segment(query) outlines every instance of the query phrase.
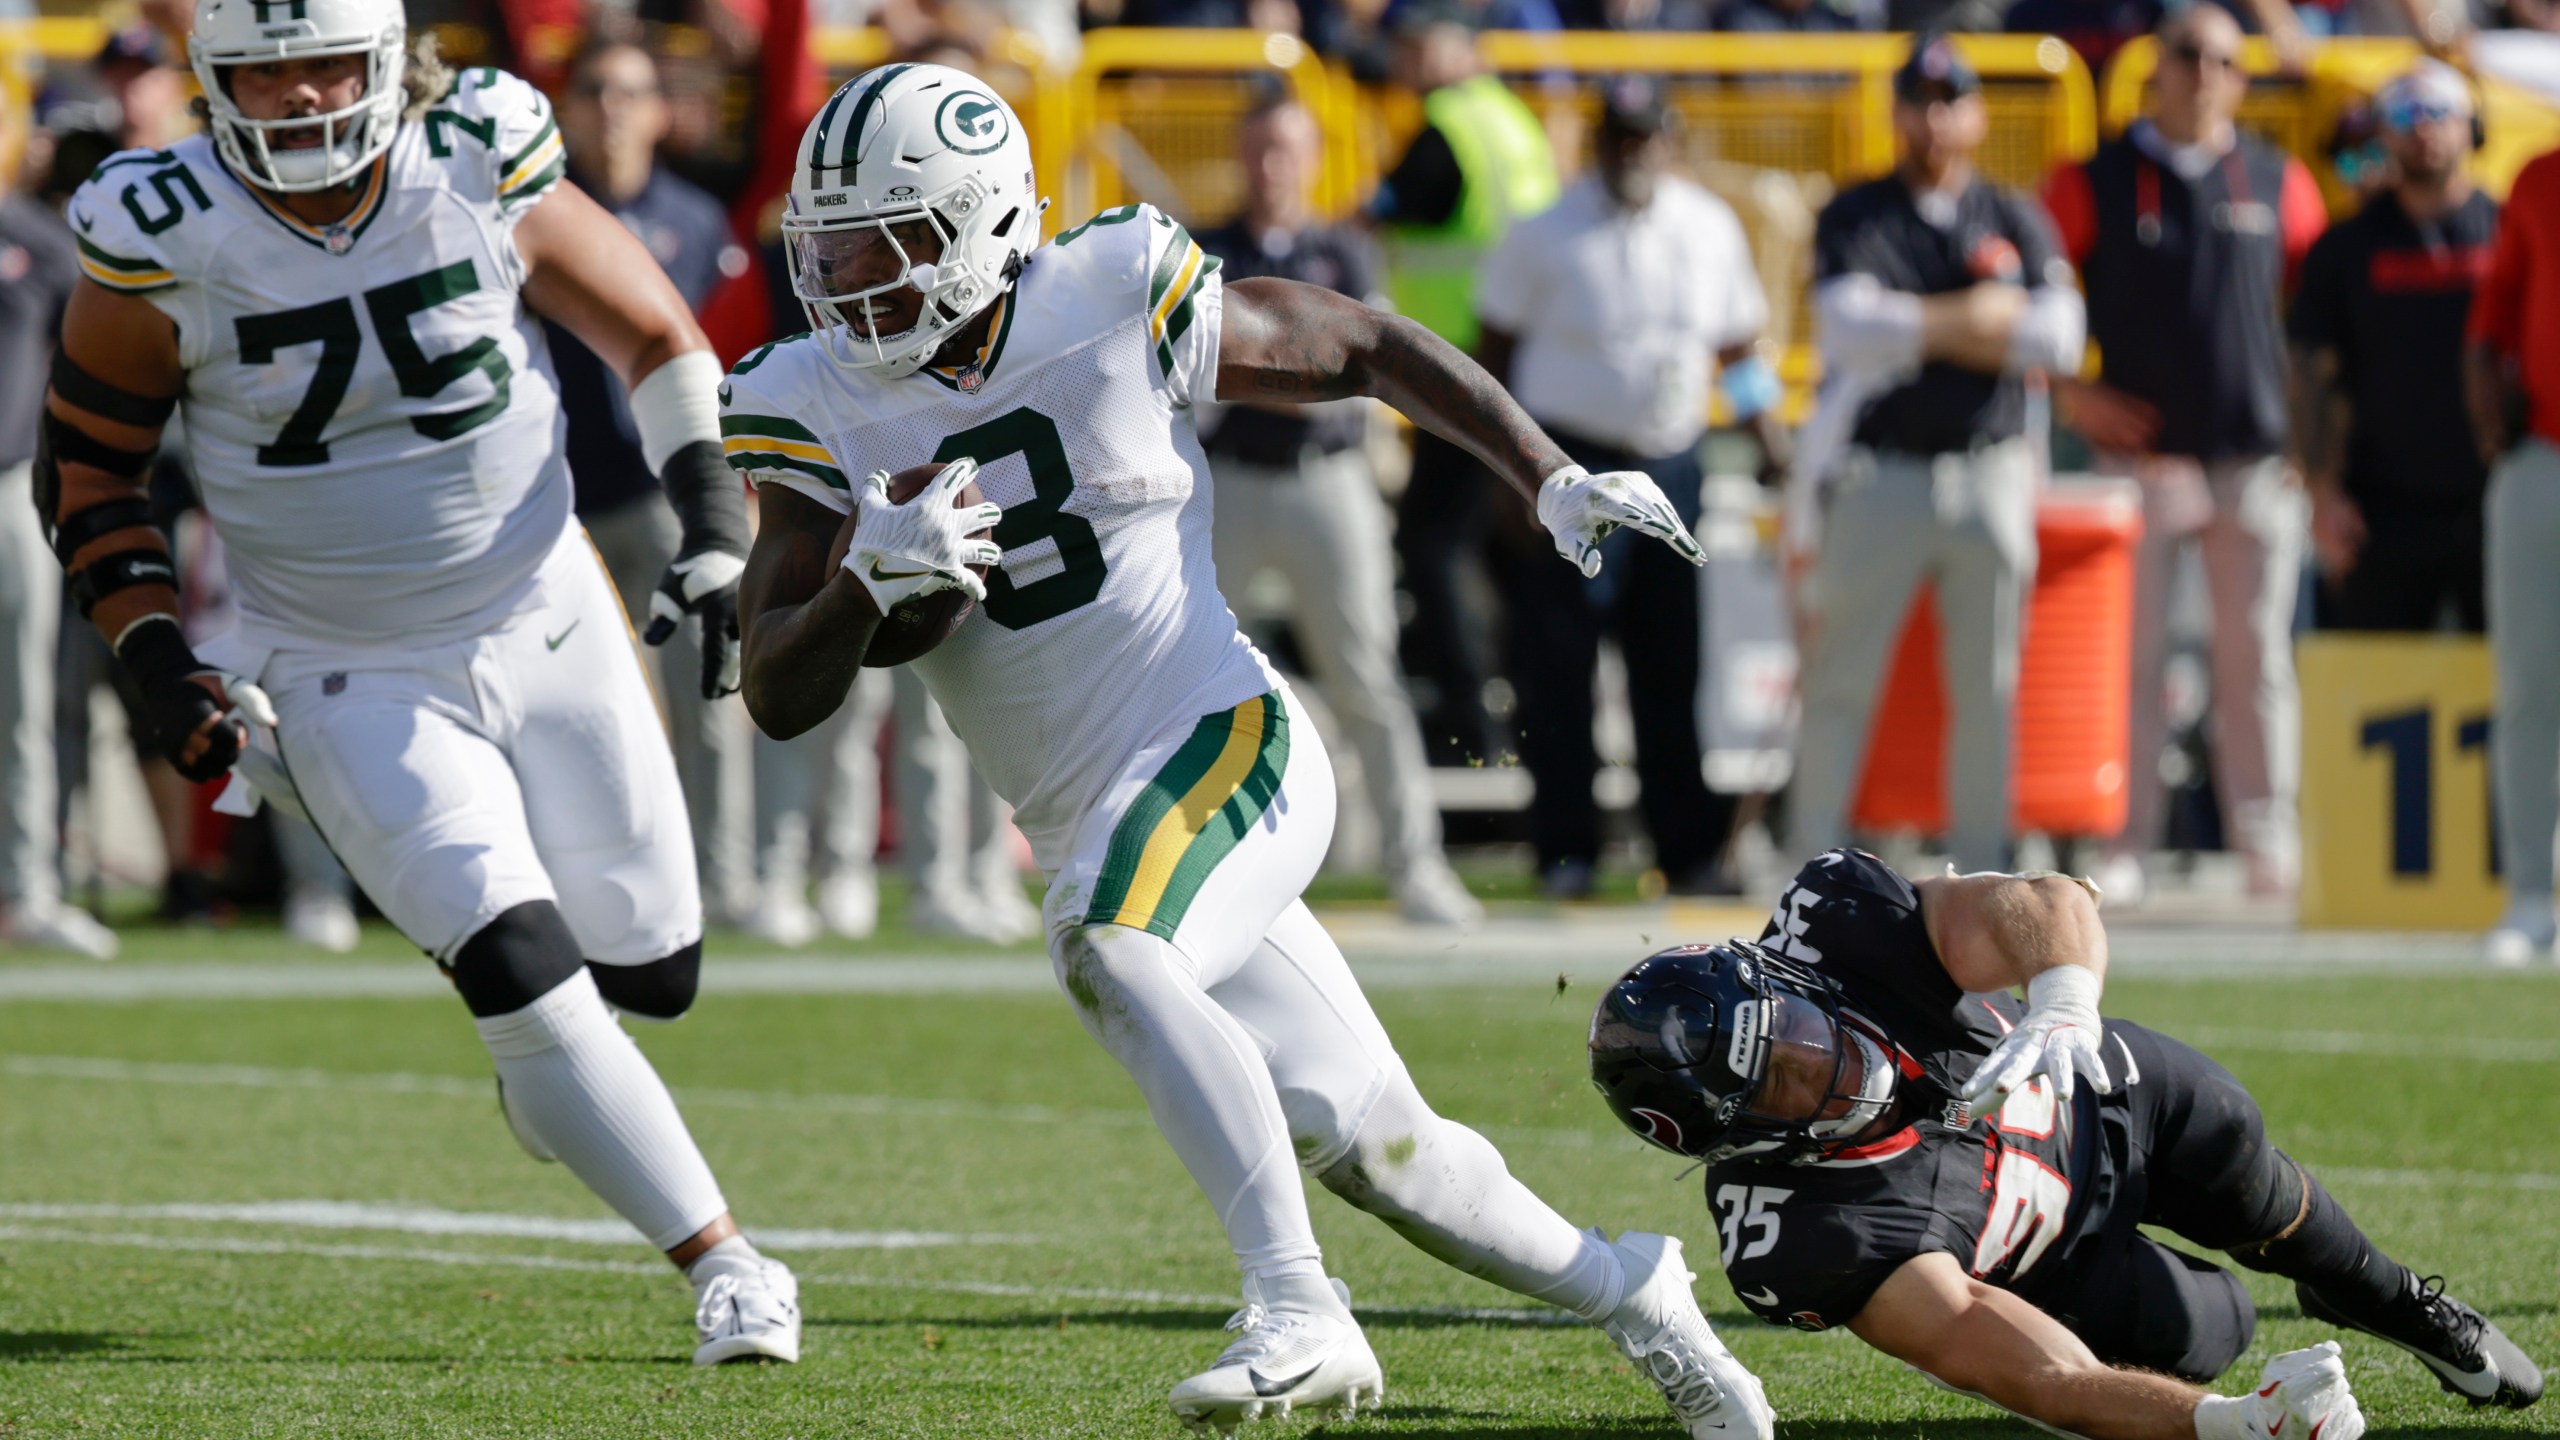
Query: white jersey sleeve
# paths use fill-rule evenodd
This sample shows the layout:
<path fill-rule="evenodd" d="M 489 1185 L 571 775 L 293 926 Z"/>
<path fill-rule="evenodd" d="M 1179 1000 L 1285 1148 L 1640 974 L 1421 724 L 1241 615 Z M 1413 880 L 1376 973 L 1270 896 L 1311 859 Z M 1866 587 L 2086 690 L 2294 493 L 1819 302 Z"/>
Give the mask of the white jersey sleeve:
<path fill-rule="evenodd" d="M 829 364 L 805 334 L 763 346 L 740 360 L 720 386 L 722 449 L 727 463 L 756 486 L 777 485 L 803 494 L 840 515 L 853 509 L 850 479 L 817 429 L 825 424 L 812 383 L 811 367 Z"/>
<path fill-rule="evenodd" d="M 219 175 L 198 173 L 174 150 L 131 150 L 109 157 L 72 196 L 65 213 L 74 231 L 82 272 L 90 281 L 117 293 L 142 297 L 177 324 L 183 363 L 192 364 L 206 329 L 204 289 L 198 282 L 204 256 L 230 228 L 224 219 L 207 215 L 214 207 L 206 187 L 231 183 Z"/>
<path fill-rule="evenodd" d="M 420 118 L 428 153 L 434 160 L 458 162 L 448 167 L 449 182 L 463 198 L 489 205 L 506 233 L 565 176 L 565 149 L 550 102 L 533 85 L 510 73 L 488 66 L 460 71 L 448 92 Z M 523 265 L 511 246 L 505 247 L 516 266 Z"/>
<path fill-rule="evenodd" d="M 1203 251 L 1179 224 L 1151 206 L 1141 206 L 1147 239 L 1148 283 L 1146 298 L 1150 342 L 1154 346 L 1159 376 L 1177 407 L 1215 399 L 1223 293 L 1219 260 Z"/>

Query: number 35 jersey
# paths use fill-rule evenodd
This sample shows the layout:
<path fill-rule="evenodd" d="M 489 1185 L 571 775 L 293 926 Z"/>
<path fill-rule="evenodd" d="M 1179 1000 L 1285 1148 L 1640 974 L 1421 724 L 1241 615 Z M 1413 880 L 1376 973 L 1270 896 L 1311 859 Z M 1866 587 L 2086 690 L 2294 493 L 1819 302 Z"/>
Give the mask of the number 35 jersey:
<path fill-rule="evenodd" d="M 2118 1192 L 2127 1109 L 2124 1087 L 2104 1100 L 2084 1084 L 2070 1107 L 2059 1106 L 2043 1078 L 2013 1094 L 1997 1115 L 1978 1117 L 1951 1097 L 2022 1013 L 2012 996 L 1966 993 L 1950 978 L 1929 936 L 1914 887 L 1871 854 L 1839 848 L 1807 863 L 1781 897 L 1759 943 L 1828 974 L 1842 989 L 1844 1011 L 1889 1043 L 1899 1068 L 1904 1129 L 1829 1160 L 1795 1165 L 1766 1156 L 1740 1155 L 1709 1166 L 1705 1192 L 1720 1228 L 1727 1279 L 1743 1303 L 1765 1321 L 1816 1330 L 1848 1322 L 1899 1265 L 1923 1253 L 1949 1253 L 1975 1278 L 2036 1300 L 2121 1243 L 2102 1222 Z"/>
<path fill-rule="evenodd" d="M 539 329 L 518 299 L 527 274 L 512 228 L 562 176 L 563 150 L 547 101 L 521 79 L 475 68 L 419 120 L 402 124 L 391 148 L 357 183 L 358 205 L 339 224 L 311 226 L 228 170 L 206 136 L 113 157 L 73 197 L 68 212 L 88 279 L 147 301 L 174 321 L 185 377 L 183 408 L 187 455 L 206 509 L 223 539 L 247 637 L 264 644 L 414 645 L 486 631 L 530 595 L 536 571 L 569 522 L 571 496 L 555 382 Z"/>
<path fill-rule="evenodd" d="M 1222 293 L 1215 265 L 1177 224 L 1148 206 L 1106 211 L 1035 251 L 1012 289 L 996 301 L 985 345 L 964 363 L 897 378 L 837 366 L 815 336 L 797 336 L 742 359 L 723 388 L 723 442 L 730 464 L 761 484 L 786 486 L 844 514 L 863 475 L 967 456 L 978 461 L 981 490 L 1006 511 L 993 539 L 1006 552 L 978 612 L 915 666 L 994 789 L 1010 803 L 1044 870 L 1064 865 L 1076 822 L 1151 738 L 1277 688 L 1277 676 L 1240 633 L 1220 593 L 1211 556 L 1211 482 L 1190 409 L 1214 389 Z"/>

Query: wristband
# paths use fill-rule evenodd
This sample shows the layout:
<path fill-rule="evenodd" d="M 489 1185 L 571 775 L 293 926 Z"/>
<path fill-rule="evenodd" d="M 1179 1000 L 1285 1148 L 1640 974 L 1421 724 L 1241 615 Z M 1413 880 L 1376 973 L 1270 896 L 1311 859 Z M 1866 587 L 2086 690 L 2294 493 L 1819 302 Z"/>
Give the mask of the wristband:
<path fill-rule="evenodd" d="M 2079 965 L 2061 964 L 2047 969 L 2032 978 L 2026 987 L 2029 1009 L 2033 1016 L 2057 1015 L 2096 1017 L 2104 981 L 2094 972 Z"/>
<path fill-rule="evenodd" d="M 1772 408 L 1783 397 L 1782 387 L 1774 371 L 1758 355 L 1753 354 L 1725 367 L 1719 377 L 1719 387 L 1723 392 L 1736 422 L 1748 420 Z"/>
<path fill-rule="evenodd" d="M 710 351 L 696 350 L 675 355 L 659 365 L 631 387 L 629 399 L 645 465 L 653 475 L 660 473 L 679 449 L 697 441 L 719 442 L 718 393 L 724 370 Z"/>
<path fill-rule="evenodd" d="M 2197 1440 L 2258 1440 L 2255 1421 L 2254 1397 L 2208 1395 L 2198 1401 L 2193 1414 L 2193 1423 Z"/>

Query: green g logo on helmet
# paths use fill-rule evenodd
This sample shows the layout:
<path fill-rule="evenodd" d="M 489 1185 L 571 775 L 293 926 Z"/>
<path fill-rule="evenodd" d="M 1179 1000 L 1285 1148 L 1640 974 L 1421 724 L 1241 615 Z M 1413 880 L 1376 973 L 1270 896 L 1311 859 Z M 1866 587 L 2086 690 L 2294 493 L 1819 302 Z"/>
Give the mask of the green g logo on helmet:
<path fill-rule="evenodd" d="M 956 152 L 968 155 L 980 155 L 992 152 L 1010 138 L 1010 122 L 1007 112 L 1000 102 L 981 92 L 961 90 L 945 98 L 937 110 L 935 124 L 937 135 Z"/>

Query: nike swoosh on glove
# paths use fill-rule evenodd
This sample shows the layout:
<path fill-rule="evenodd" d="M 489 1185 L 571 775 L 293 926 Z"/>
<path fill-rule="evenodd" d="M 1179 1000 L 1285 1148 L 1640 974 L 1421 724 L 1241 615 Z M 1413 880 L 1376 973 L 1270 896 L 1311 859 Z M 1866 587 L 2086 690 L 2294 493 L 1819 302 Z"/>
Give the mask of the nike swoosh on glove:
<path fill-rule="evenodd" d="M 744 559 L 723 549 L 708 549 L 679 555 L 663 574 L 650 599 L 650 624 L 641 639 L 652 647 L 665 644 L 685 616 L 699 617 L 702 627 L 702 698 L 711 701 L 740 689 L 742 646 L 737 611 L 737 587 L 745 566 Z"/>
<path fill-rule="evenodd" d="M 1602 562 L 1598 544 L 1620 526 L 1626 526 L 1663 541 L 1695 566 L 1706 563 L 1705 553 L 1657 484 L 1647 475 L 1633 470 L 1592 474 L 1577 464 L 1555 472 L 1542 482 L 1535 501 L 1538 519 L 1553 537 L 1557 552 L 1588 578 L 1598 575 Z"/>
<path fill-rule="evenodd" d="M 980 603 L 987 597 L 982 580 L 968 567 L 1000 564 L 1003 551 L 990 540 L 971 537 L 993 529 L 1001 520 L 1003 509 L 991 502 L 960 508 L 953 501 L 977 474 L 976 461 L 964 457 L 951 462 L 903 505 L 888 498 L 889 471 L 875 470 L 865 477 L 857 498 L 858 514 L 854 537 L 841 565 L 867 589 L 883 617 L 906 600 L 958 588 Z"/>
<path fill-rule="evenodd" d="M 2345 1372 L 2339 1342 L 2331 1340 L 2309 1348 L 2272 1357 L 2262 1373 L 2262 1385 L 2253 1397 L 2261 1424 L 2272 1440 L 2358 1440 L 2367 1426 Z"/>
<path fill-rule="evenodd" d="M 2075 1095 L 2078 1081 L 2085 1077 L 2099 1094 L 2111 1094 L 2114 1087 L 2101 1052 L 2104 1030 L 2096 1005 L 2103 984 L 2093 971 L 2074 965 L 2057 965 L 2037 975 L 2028 985 L 2029 1008 L 2015 1029 L 1998 1043 L 1958 1090 L 1958 1099 L 1972 1105 L 1975 1115 L 1996 1114 L 2011 1093 L 2039 1076 L 2050 1077 L 2056 1102 L 2067 1106 Z"/>

